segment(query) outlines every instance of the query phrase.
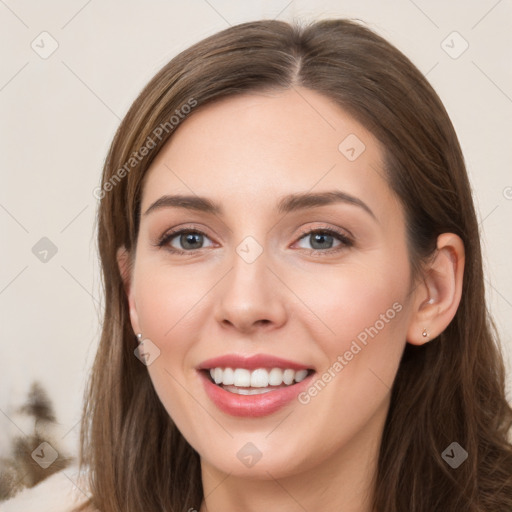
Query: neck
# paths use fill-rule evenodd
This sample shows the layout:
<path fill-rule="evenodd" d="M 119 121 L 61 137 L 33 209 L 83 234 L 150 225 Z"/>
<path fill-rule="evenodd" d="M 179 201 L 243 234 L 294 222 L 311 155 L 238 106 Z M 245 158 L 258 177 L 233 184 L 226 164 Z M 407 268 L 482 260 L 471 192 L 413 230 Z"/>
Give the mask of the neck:
<path fill-rule="evenodd" d="M 388 407 L 387 402 L 358 433 L 341 447 L 330 454 L 329 458 L 303 472 L 275 479 L 270 470 L 266 479 L 252 479 L 224 473 L 202 459 L 201 466 L 203 486 L 205 499 L 201 505 L 200 512 L 233 512 L 241 510 L 252 512 L 264 510 L 268 512 L 300 512 L 318 510 L 325 512 L 335 511 L 352 512 L 372 512 L 371 503 L 373 496 L 380 444 Z"/>

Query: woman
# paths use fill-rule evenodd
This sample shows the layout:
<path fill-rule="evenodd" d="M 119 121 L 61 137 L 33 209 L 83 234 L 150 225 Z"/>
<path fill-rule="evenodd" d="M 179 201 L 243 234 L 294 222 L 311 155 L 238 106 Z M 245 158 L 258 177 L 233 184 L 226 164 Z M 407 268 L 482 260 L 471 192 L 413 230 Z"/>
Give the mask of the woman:
<path fill-rule="evenodd" d="M 83 416 L 81 461 L 89 470 L 91 499 L 82 509 L 117 511 L 345 510 L 353 512 L 512 511 L 512 451 L 509 438 L 512 412 L 506 399 L 504 367 L 493 325 L 486 310 L 478 226 L 460 145 L 439 97 L 412 63 L 393 46 L 360 24 L 345 20 L 324 20 L 301 28 L 273 20 L 238 25 L 201 41 L 172 60 L 147 84 L 119 127 L 106 160 L 99 196 L 99 246 L 106 296 L 103 329 Z"/>

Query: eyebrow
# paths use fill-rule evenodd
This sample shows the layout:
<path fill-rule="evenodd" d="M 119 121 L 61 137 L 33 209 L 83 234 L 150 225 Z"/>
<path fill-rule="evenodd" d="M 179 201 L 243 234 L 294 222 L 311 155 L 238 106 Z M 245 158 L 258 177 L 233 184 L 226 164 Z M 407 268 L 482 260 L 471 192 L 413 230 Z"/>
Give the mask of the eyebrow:
<path fill-rule="evenodd" d="M 298 193 L 285 196 L 280 199 L 277 204 L 277 212 L 282 214 L 306 209 L 338 203 L 342 203 L 360 207 L 366 212 L 375 220 L 378 220 L 372 210 L 360 199 L 344 192 L 336 190 L 318 193 Z M 221 205 L 205 197 L 194 195 L 164 195 L 158 199 L 145 211 L 144 216 L 159 209 L 172 207 L 191 210 L 218 215 L 223 215 L 223 210 Z"/>

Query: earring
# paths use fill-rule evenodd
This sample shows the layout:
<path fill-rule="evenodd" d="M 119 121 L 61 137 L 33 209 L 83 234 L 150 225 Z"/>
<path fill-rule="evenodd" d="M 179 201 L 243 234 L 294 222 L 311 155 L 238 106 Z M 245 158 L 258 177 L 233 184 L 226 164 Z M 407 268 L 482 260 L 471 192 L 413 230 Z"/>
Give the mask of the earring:
<path fill-rule="evenodd" d="M 142 341 L 142 333 L 138 333 L 140 334 L 137 334 L 138 342 L 141 343 Z"/>
<path fill-rule="evenodd" d="M 422 333 L 422 335 L 425 339 L 426 338 L 430 335 L 429 334 L 426 328 L 425 327 Z"/>

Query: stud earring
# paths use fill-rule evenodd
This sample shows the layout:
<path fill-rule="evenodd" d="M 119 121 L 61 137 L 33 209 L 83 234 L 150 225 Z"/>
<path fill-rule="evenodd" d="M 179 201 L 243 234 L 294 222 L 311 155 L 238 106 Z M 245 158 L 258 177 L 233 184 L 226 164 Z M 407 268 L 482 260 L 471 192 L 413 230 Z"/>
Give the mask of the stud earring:
<path fill-rule="evenodd" d="M 422 334 L 423 337 L 425 338 L 429 337 L 429 334 L 426 328 L 424 328 Z"/>
<path fill-rule="evenodd" d="M 137 336 L 139 343 L 142 342 L 142 333 L 138 333 L 140 334 L 137 334 Z"/>

